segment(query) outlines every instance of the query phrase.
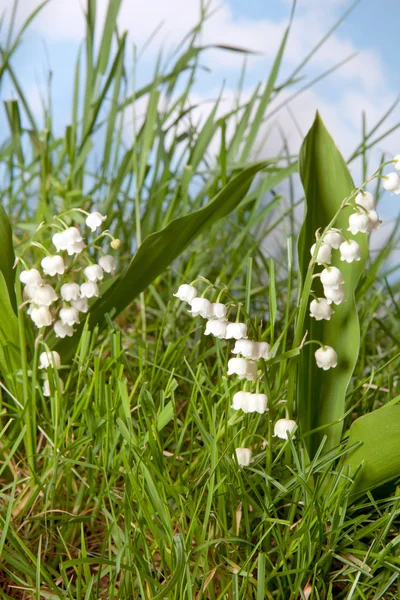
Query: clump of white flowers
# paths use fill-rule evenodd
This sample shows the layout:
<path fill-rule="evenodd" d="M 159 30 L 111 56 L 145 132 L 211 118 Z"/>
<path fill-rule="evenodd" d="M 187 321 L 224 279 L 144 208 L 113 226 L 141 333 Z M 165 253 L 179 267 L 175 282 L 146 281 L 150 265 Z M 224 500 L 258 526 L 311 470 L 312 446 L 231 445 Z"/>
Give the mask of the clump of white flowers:
<path fill-rule="evenodd" d="M 92 243 L 85 239 L 77 226 L 68 226 L 61 217 L 56 217 L 57 226 L 53 223 L 49 225 L 59 229 L 52 237 L 52 243 L 58 254 L 50 254 L 42 244 L 34 244 L 46 254 L 40 262 L 42 274 L 38 268 L 21 270 L 19 278 L 24 287 L 24 295 L 28 308 L 28 313 L 33 322 L 39 329 L 53 325 L 54 334 L 60 338 L 71 337 L 74 333 L 74 325 L 80 323 L 79 313 L 87 313 L 89 308 L 88 299 L 95 298 L 100 295 L 98 284 L 104 277 L 104 273 L 113 274 L 115 270 L 115 258 L 104 252 L 95 263 L 94 251 L 99 252 L 98 239 L 108 237 L 112 239 L 110 246 L 117 249 L 119 242 L 107 231 L 100 232 Z M 86 225 L 93 232 L 101 227 L 106 218 L 97 211 L 86 215 Z"/>

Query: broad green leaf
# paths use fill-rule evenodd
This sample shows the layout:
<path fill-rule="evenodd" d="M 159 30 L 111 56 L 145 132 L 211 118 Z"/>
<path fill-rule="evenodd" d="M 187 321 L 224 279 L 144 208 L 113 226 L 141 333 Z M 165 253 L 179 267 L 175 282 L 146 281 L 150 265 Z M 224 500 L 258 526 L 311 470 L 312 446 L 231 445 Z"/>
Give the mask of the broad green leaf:
<path fill-rule="evenodd" d="M 148 236 L 138 250 L 123 275 L 115 280 L 92 307 L 89 317 L 91 326 L 102 322 L 106 313 L 110 313 L 113 317 L 120 313 L 135 298 L 182 253 L 194 238 L 220 218 L 227 216 L 240 202 L 246 194 L 255 175 L 261 170 L 266 167 L 268 163 L 259 163 L 243 170 L 239 175 L 232 178 L 216 196 L 212 201 L 202 208 L 182 217 L 175 219 L 163 229 Z M 67 356 L 71 356 L 79 340 L 79 334 L 72 338 L 66 339 L 57 344 L 57 350 Z M 283 177 L 287 169 L 282 169 Z"/>
<path fill-rule="evenodd" d="M 0 370 L 8 385 L 12 384 L 15 377 L 15 373 L 21 367 L 20 357 L 18 320 L 11 304 L 5 278 L 1 270 L 0 273 L 0 312 L 1 316 L 0 323 Z M 13 384 L 10 388 L 13 389 Z"/>
<path fill-rule="evenodd" d="M 15 259 L 12 238 L 12 230 L 6 212 L 0 204 L 0 238 L 1 242 L 0 249 L 0 270 L 3 275 L 7 288 L 10 301 L 15 313 L 16 311 L 16 301 L 14 285 L 15 281 L 15 272 L 13 269 Z"/>
<path fill-rule="evenodd" d="M 345 456 L 344 463 L 349 469 L 350 477 L 357 472 L 351 491 L 352 496 L 360 495 L 399 476 L 400 472 L 400 448 L 399 444 L 400 434 L 400 405 L 386 406 L 358 418 L 350 427 L 348 442 L 349 447 L 361 443 Z"/>
<path fill-rule="evenodd" d="M 334 348 L 338 356 L 338 364 L 336 368 L 325 371 L 317 367 L 314 354 L 318 346 L 315 344 L 305 345 L 298 360 L 296 405 L 302 433 L 306 433 L 313 429 L 334 423 L 344 415 L 345 393 L 356 362 L 359 350 L 359 325 L 354 296 L 355 288 L 366 261 L 368 252 L 366 235 L 357 234 L 356 239 L 361 247 L 362 260 L 349 264 L 339 261 L 339 251 L 332 250 L 332 264 L 341 270 L 345 282 L 346 300 L 340 306 L 333 305 L 335 313 L 329 321 L 317 321 L 309 317 L 308 308 L 303 324 L 299 324 L 304 335 L 308 330 L 308 340 L 318 340 Z M 355 188 L 344 160 L 327 130 L 318 113 L 314 122 L 302 145 L 299 158 L 299 170 L 306 197 L 306 212 L 298 243 L 300 273 L 303 285 L 310 262 L 310 248 L 315 242 L 315 233 L 319 228 L 324 229 L 333 218 L 344 198 Z M 329 436 L 323 450 L 327 451 L 340 442 L 343 423 L 339 422 L 308 437 L 309 451 L 312 456 L 320 444 L 323 434 Z M 347 232 L 349 214 L 353 211 L 347 207 L 341 213 L 335 225 Z M 323 290 L 319 279 L 314 279 L 312 288 L 318 297 L 323 297 Z M 324 267 L 317 267 L 315 271 L 319 272 Z"/>

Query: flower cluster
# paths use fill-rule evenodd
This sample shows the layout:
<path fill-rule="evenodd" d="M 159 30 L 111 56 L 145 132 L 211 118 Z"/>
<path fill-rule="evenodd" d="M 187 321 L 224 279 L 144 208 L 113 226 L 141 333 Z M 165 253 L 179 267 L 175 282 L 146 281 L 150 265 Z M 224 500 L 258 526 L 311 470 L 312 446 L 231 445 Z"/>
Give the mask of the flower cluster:
<path fill-rule="evenodd" d="M 322 239 L 317 238 L 317 243 L 311 247 L 311 255 L 317 264 L 326 267 L 317 275 L 320 279 L 324 294 L 324 298 L 314 298 L 310 303 L 310 316 L 318 321 L 331 319 L 334 314 L 332 304 L 339 305 L 346 300 L 345 283 L 341 272 L 336 266 L 331 266 L 333 250 L 340 250 L 340 261 L 350 263 L 361 260 L 361 249 L 359 244 L 342 231 L 338 229 L 330 229 L 323 235 Z M 367 234 L 380 226 L 381 222 L 376 211 L 376 202 L 373 194 L 367 191 L 359 191 L 355 197 L 354 211 L 350 216 L 347 231 L 354 235 L 360 234 Z M 318 367 L 327 370 L 337 366 L 337 354 L 333 348 L 322 343 L 320 348 L 315 352 L 315 358 Z"/>
<path fill-rule="evenodd" d="M 228 375 L 237 375 L 239 380 L 245 380 L 254 382 L 260 379 L 257 361 L 270 359 L 270 345 L 264 341 L 255 341 L 248 339 L 248 333 L 246 324 L 242 322 L 228 322 L 229 306 L 219 302 L 213 303 L 204 297 L 197 297 L 197 289 L 192 285 L 182 284 L 174 296 L 190 305 L 189 313 L 193 316 L 200 316 L 207 320 L 205 331 L 205 335 L 211 335 L 222 340 L 236 340 L 232 352 L 235 356 L 228 361 Z M 241 410 L 245 413 L 255 413 L 262 414 L 267 411 L 268 399 L 266 394 L 257 392 L 253 393 L 242 389 L 234 395 L 231 407 L 235 410 Z M 296 426 L 295 420 L 281 419 L 275 423 L 274 435 L 283 439 L 288 439 L 288 432 L 292 432 Z M 242 466 L 247 466 L 251 463 L 252 453 L 251 448 L 236 448 L 235 453 L 238 464 Z"/>
<path fill-rule="evenodd" d="M 74 325 L 80 322 L 79 313 L 87 313 L 89 309 L 88 300 L 99 296 L 98 282 L 103 279 L 104 273 L 113 274 L 115 270 L 115 260 L 113 256 L 106 254 L 100 257 L 97 264 L 93 264 L 86 250 L 91 244 L 87 245 L 79 229 L 74 226 L 68 227 L 64 223 L 65 229 L 56 232 L 52 237 L 52 242 L 58 254 L 49 254 L 43 247 L 39 245 L 46 253 L 40 264 L 42 273 L 37 269 L 33 268 L 21 271 L 20 280 L 24 286 L 24 295 L 28 305 L 28 313 L 34 323 L 38 328 L 46 327 L 53 325 L 55 335 L 60 338 L 74 335 Z M 86 226 L 94 233 L 107 218 L 96 211 L 87 215 Z M 53 278 L 57 276 L 57 280 L 55 285 L 48 282 L 45 278 Z M 86 281 L 82 282 L 73 281 L 82 274 Z M 83 269 L 79 257 L 83 257 L 87 266 Z M 61 296 L 61 304 L 55 304 Z"/>

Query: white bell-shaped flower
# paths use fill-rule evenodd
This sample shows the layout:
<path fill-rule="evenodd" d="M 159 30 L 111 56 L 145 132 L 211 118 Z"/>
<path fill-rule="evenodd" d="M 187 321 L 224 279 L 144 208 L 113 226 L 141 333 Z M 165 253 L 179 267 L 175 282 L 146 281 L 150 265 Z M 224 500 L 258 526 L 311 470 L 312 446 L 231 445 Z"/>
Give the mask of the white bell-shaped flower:
<path fill-rule="evenodd" d="M 344 283 L 343 277 L 340 271 L 337 267 L 332 266 L 326 268 L 321 272 L 320 276 L 321 282 L 324 287 L 330 287 L 336 289 L 342 284 Z"/>
<path fill-rule="evenodd" d="M 84 282 L 80 287 L 80 292 L 81 298 L 87 298 L 98 297 L 99 295 L 99 290 L 97 284 L 93 282 Z"/>
<path fill-rule="evenodd" d="M 72 247 L 76 245 L 83 244 L 83 239 L 81 235 L 79 230 L 75 227 L 70 227 L 65 230 L 57 233 L 53 235 L 52 239 L 53 243 L 56 247 L 57 251 L 63 250 L 67 250 Z M 69 252 L 68 250 L 68 254 L 72 254 L 75 252 Z"/>
<path fill-rule="evenodd" d="M 49 351 L 43 352 L 39 355 L 39 369 L 46 369 L 51 366 L 55 369 L 59 369 L 61 365 L 61 359 L 59 354 L 55 351 Z"/>
<path fill-rule="evenodd" d="M 228 323 L 227 326 L 226 339 L 235 339 L 237 340 L 242 339 L 246 339 L 247 337 L 247 326 L 243 323 Z"/>
<path fill-rule="evenodd" d="M 241 354 L 245 358 L 256 360 L 261 358 L 268 359 L 270 356 L 270 345 L 265 342 L 255 342 L 250 340 L 244 339 L 240 339 L 236 341 L 236 342 L 234 347 L 232 351 L 233 354 Z"/>
<path fill-rule="evenodd" d="M 228 361 L 228 375 L 232 375 L 234 374 L 238 375 L 239 379 L 255 380 L 257 377 L 257 363 L 252 361 L 247 360 L 243 358 L 233 358 Z"/>
<path fill-rule="evenodd" d="M 395 194 L 400 194 L 400 176 L 397 172 L 393 172 L 388 174 L 383 178 L 383 186 L 386 190 Z"/>
<path fill-rule="evenodd" d="M 72 337 L 74 332 L 74 331 L 73 327 L 64 323 L 60 320 L 59 320 L 54 323 L 53 329 L 56 336 L 57 337 L 62 339 L 66 337 Z"/>
<path fill-rule="evenodd" d="M 340 251 L 341 255 L 340 257 L 341 261 L 346 261 L 344 262 L 350 263 L 354 261 L 361 261 L 361 250 L 359 245 L 356 241 L 352 240 L 348 240 L 343 242 L 340 246 Z"/>
<path fill-rule="evenodd" d="M 116 267 L 115 258 L 111 255 L 105 255 L 101 257 L 100 256 L 99 263 L 100 267 L 102 268 L 104 272 L 111 274 L 115 273 Z"/>
<path fill-rule="evenodd" d="M 211 319 L 213 315 L 212 316 L 212 311 L 211 302 L 205 298 L 198 297 L 200 298 L 195 297 L 191 302 L 191 310 L 189 310 L 193 317 L 200 316 L 207 319 Z"/>
<path fill-rule="evenodd" d="M 224 320 L 226 316 L 227 312 L 227 307 L 225 304 L 221 303 L 212 303 L 212 310 L 213 318 L 215 319 Z"/>
<path fill-rule="evenodd" d="M 371 231 L 379 228 L 382 222 L 379 217 L 378 213 L 374 210 L 369 210 L 367 214 L 369 221 L 369 231 Z"/>
<path fill-rule="evenodd" d="M 348 230 L 354 235 L 358 233 L 368 233 L 369 229 L 369 221 L 368 216 L 364 213 L 360 213 L 354 212 L 356 213 L 351 214 L 349 218 L 349 225 Z"/>
<path fill-rule="evenodd" d="M 71 305 L 75 308 L 80 312 L 85 313 L 87 313 L 89 309 L 88 301 L 87 297 L 80 297 L 82 298 L 78 298 L 75 300 L 71 300 Z"/>
<path fill-rule="evenodd" d="M 46 306 L 40 306 L 32 309 L 30 316 L 35 325 L 39 328 L 51 325 L 53 320 L 51 314 L 49 310 Z"/>
<path fill-rule="evenodd" d="M 334 249 L 338 249 L 340 245 L 343 241 L 343 238 L 339 231 L 333 229 L 328 231 L 324 238 L 324 243 L 329 245 L 330 247 Z"/>
<path fill-rule="evenodd" d="M 84 275 L 88 281 L 95 282 L 103 280 L 104 274 L 103 270 L 100 265 L 95 264 L 87 266 L 84 270 Z"/>
<path fill-rule="evenodd" d="M 74 307 L 70 306 L 72 307 L 65 307 L 61 308 L 59 315 L 61 320 L 64 325 L 67 325 L 71 327 L 75 324 L 79 324 L 80 323 L 79 318 L 79 314 L 78 310 Z"/>
<path fill-rule="evenodd" d="M 289 419 L 279 419 L 274 426 L 274 436 L 284 440 L 288 440 L 288 431 L 291 435 L 296 426 L 296 421 Z"/>
<path fill-rule="evenodd" d="M 262 414 L 266 412 L 267 408 L 268 398 L 265 394 L 261 393 L 252 393 L 248 403 L 248 412 L 251 413 L 256 412 Z"/>
<path fill-rule="evenodd" d="M 210 319 L 212 320 L 208 320 L 206 324 L 205 335 L 212 335 L 220 339 L 225 339 L 227 326 L 226 322 L 220 320 L 214 319 Z"/>
<path fill-rule="evenodd" d="M 32 285 L 27 285 L 25 289 L 26 294 L 35 305 L 40 306 L 50 306 L 58 297 L 54 289 L 48 284 L 44 284 L 40 286 Z"/>
<path fill-rule="evenodd" d="M 330 304 L 334 303 L 334 304 L 338 305 L 345 301 L 346 297 L 345 289 L 344 285 L 341 285 L 336 288 L 333 288 L 328 286 L 324 287 L 324 294 L 326 298 L 327 303 Z"/>
<path fill-rule="evenodd" d="M 396 154 L 398 155 L 395 155 L 393 161 L 394 159 L 394 168 L 399 171 L 400 171 L 400 154 Z"/>
<path fill-rule="evenodd" d="M 21 271 L 19 278 L 22 283 L 26 285 L 40 286 L 43 282 L 40 274 L 38 270 L 34 268 L 33 269 Z"/>
<path fill-rule="evenodd" d="M 86 221 L 86 225 L 90 228 L 92 232 L 96 231 L 97 228 L 101 227 L 102 223 L 105 221 L 107 217 L 102 215 L 98 212 L 92 212 L 87 216 Z"/>
<path fill-rule="evenodd" d="M 41 264 L 43 271 L 46 275 L 53 276 L 57 274 L 62 275 L 66 269 L 63 258 L 58 255 L 54 255 L 50 256 L 46 256 L 42 259 Z"/>
<path fill-rule="evenodd" d="M 235 448 L 235 453 L 237 461 L 240 466 L 249 466 L 252 460 L 252 453 L 251 449 L 247 448 Z"/>
<path fill-rule="evenodd" d="M 322 243 L 318 251 L 317 258 L 316 256 L 316 261 L 318 265 L 326 264 L 330 264 L 331 262 L 331 258 L 332 248 L 329 244 L 325 243 Z M 310 250 L 311 255 L 313 257 L 316 246 L 314 243 Z"/>
<path fill-rule="evenodd" d="M 243 410 L 244 412 L 248 412 L 248 404 L 251 393 L 249 392 L 244 391 L 240 391 L 236 393 L 233 396 L 231 408 L 235 410 Z"/>
<path fill-rule="evenodd" d="M 313 299 L 310 304 L 310 316 L 318 321 L 325 320 L 329 320 L 334 313 L 331 307 L 325 298 L 320 298 L 316 299 Z"/>
<path fill-rule="evenodd" d="M 268 360 L 270 357 L 270 346 L 271 345 L 266 342 L 258 342 L 259 356 L 259 358 L 264 358 L 262 359 Z"/>
<path fill-rule="evenodd" d="M 50 397 L 51 393 L 49 381 L 48 379 L 45 379 L 43 383 L 42 392 L 43 390 L 43 395 L 46 397 Z"/>
<path fill-rule="evenodd" d="M 70 302 L 72 300 L 77 300 L 80 296 L 80 289 L 78 284 L 76 283 L 66 283 L 62 285 L 60 290 L 60 294 L 63 300 Z"/>
<path fill-rule="evenodd" d="M 75 243 L 68 246 L 67 248 L 67 252 L 69 256 L 72 256 L 74 254 L 80 254 L 83 250 L 85 247 L 85 245 L 83 241 L 79 242 L 75 242 Z"/>
<path fill-rule="evenodd" d="M 360 206 L 361 206 L 367 210 L 374 210 L 376 206 L 376 201 L 372 193 L 367 191 L 361 191 L 356 195 L 355 202 Z"/>
<path fill-rule="evenodd" d="M 333 368 L 337 366 L 337 355 L 335 351 L 332 347 L 326 345 L 326 346 L 318 348 L 315 353 L 315 357 L 316 361 L 318 367 L 324 370 L 329 370 L 327 369 Z"/>
<path fill-rule="evenodd" d="M 197 291 L 195 287 L 191 285 L 185 284 L 181 284 L 183 285 L 180 285 L 177 292 L 177 293 L 173 295 L 178 298 L 180 300 L 186 302 L 190 304 L 197 295 Z"/>

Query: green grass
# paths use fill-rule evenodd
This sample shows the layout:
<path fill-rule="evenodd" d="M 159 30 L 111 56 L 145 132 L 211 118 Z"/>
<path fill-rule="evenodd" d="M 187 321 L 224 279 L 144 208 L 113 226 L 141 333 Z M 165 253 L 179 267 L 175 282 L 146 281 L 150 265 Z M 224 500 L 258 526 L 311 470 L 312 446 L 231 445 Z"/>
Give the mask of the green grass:
<path fill-rule="evenodd" d="M 194 600 L 331 599 L 399 599 L 400 552 L 399 548 L 400 498 L 396 480 L 355 500 L 349 498 L 351 481 L 342 464 L 348 450 L 345 440 L 325 453 L 325 437 L 313 458 L 307 457 L 307 437 L 300 434 L 287 442 L 272 437 L 274 421 L 286 414 L 290 361 L 287 357 L 266 367 L 260 387 L 269 395 L 269 411 L 263 415 L 245 415 L 230 408 L 232 396 L 241 386 L 225 374 L 232 344 L 203 336 L 205 321 L 188 316 L 185 305 L 172 296 L 180 284 L 202 275 L 215 285 L 214 298 L 225 285 L 233 303 L 242 303 L 261 339 L 280 344 L 280 355 L 292 349 L 299 282 L 295 246 L 299 228 L 294 208 L 301 203 L 292 173 L 287 178 L 288 187 L 270 186 L 272 175 L 296 159 L 283 154 L 270 159 L 267 172 L 258 177 L 237 209 L 198 235 L 188 248 L 148 285 L 118 317 L 107 316 L 105 326 L 84 328 L 77 351 L 57 372 L 50 373 L 52 393 L 49 399 L 42 394 L 34 332 L 22 309 L 19 313 L 19 348 L 23 367 L 9 380 L 0 378 L 0 598 L 31 599 L 183 599 Z M 11 220 L 15 253 L 36 263 L 40 253 L 28 244 L 39 222 L 77 207 L 108 212 L 107 227 L 122 241 L 118 256 L 120 273 L 149 234 L 207 204 L 234 176 L 257 159 L 254 150 L 263 121 L 270 117 L 269 102 L 298 77 L 312 53 L 282 86 L 279 81 L 280 52 L 268 79 L 240 109 L 217 118 L 217 102 L 202 128 L 184 126 L 191 109 L 188 101 L 203 50 L 196 45 L 200 24 L 180 47 L 170 70 L 159 70 L 146 88 L 132 89 L 125 57 L 126 40 L 122 35 L 114 50 L 117 3 L 113 0 L 98 51 L 94 49 L 95 0 L 89 0 L 85 46 L 86 66 L 78 59 L 70 123 L 62 137 L 55 137 L 50 110 L 42 124 L 37 123 L 13 67 L 13 53 L 19 38 L 10 39 L 1 51 L 0 77 L 12 77 L 19 92 L 7 106 L 10 129 L 0 148 L 0 159 L 5 175 L 0 188 L 0 199 Z M 355 291 L 361 328 L 359 357 L 345 396 L 344 429 L 347 433 L 352 422 L 397 397 L 400 361 L 399 284 L 387 260 L 398 243 L 397 223 L 390 241 L 382 251 L 371 257 Z M 148 120 L 134 132 L 128 148 L 123 137 L 124 108 L 137 102 L 146 97 Z M 376 125 L 367 130 L 364 118 L 363 141 L 349 159 L 361 158 L 366 165 L 366 150 L 380 140 Z M 239 468 L 232 456 L 237 446 L 252 446 L 254 460 L 248 468 Z M 214 135 L 223 140 L 215 160 L 210 151 Z M 233 138 L 224 136 L 230 123 L 235 123 Z M 94 172 L 93 154 L 103 158 Z M 85 67 L 85 89 L 79 85 Z M 34 177 L 39 187 L 32 191 Z"/>

